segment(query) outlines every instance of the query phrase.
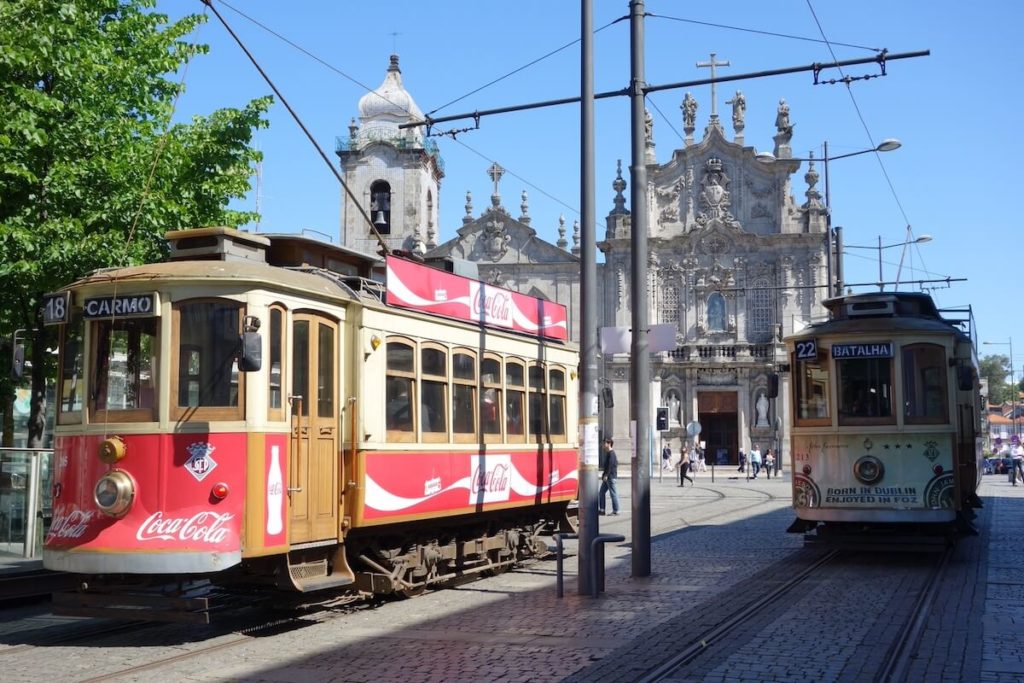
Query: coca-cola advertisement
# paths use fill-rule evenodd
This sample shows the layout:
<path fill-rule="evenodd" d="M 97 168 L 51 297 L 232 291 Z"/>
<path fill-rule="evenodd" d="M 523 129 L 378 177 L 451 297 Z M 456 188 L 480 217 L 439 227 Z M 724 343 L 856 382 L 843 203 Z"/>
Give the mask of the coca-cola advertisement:
<path fill-rule="evenodd" d="M 539 460 L 535 452 L 497 453 L 451 452 L 367 453 L 364 504 L 361 511 L 362 520 L 371 521 L 404 518 L 417 514 L 435 514 L 439 512 L 473 512 L 493 506 L 522 505 L 570 500 L 575 497 L 577 489 L 577 453 L 573 450 L 558 450 Z"/>
<path fill-rule="evenodd" d="M 386 258 L 387 276 L 387 303 L 393 305 L 489 326 L 521 332 L 551 339 L 564 340 L 568 338 L 566 308 L 559 304 L 467 278 L 414 262 L 390 256 Z"/>
<path fill-rule="evenodd" d="M 90 553 L 109 553 L 123 558 L 128 567 L 132 551 L 223 552 L 240 550 L 243 508 L 246 491 L 245 471 L 247 435 L 242 433 L 122 434 L 125 457 L 118 462 L 118 469 L 127 473 L 132 480 L 131 505 L 120 516 L 112 516 L 100 511 L 92 495 L 96 484 L 110 467 L 94 456 L 103 436 L 91 435 L 60 438 L 55 445 L 53 520 L 44 543 L 44 562 L 46 550 L 75 550 Z M 212 488 L 219 484 L 226 485 L 228 493 L 223 499 L 211 495 Z M 267 500 L 274 501 L 278 497 L 268 490 Z M 282 455 L 280 467 L 286 466 Z"/>

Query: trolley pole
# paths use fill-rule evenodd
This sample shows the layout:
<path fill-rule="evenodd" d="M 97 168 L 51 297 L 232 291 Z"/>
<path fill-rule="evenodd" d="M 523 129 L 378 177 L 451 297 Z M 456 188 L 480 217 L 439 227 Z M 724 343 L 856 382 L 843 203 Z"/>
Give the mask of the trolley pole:
<path fill-rule="evenodd" d="M 631 79 L 629 89 L 631 108 L 631 237 L 632 303 L 631 378 L 631 419 L 635 425 L 634 458 L 631 463 L 632 501 L 632 577 L 649 576 L 651 572 L 650 523 L 650 452 L 651 445 L 650 364 L 648 349 L 648 259 L 647 177 L 645 158 L 645 87 L 644 40 L 644 0 L 630 0 L 631 52 Z"/>
<path fill-rule="evenodd" d="M 593 62 L 593 0 L 581 0 L 581 302 L 580 408 L 581 446 L 579 465 L 578 595 L 593 595 L 596 588 L 592 586 L 593 542 L 598 533 L 598 467 L 599 431 L 597 345 L 597 304 L 595 200 L 594 97 Z"/>

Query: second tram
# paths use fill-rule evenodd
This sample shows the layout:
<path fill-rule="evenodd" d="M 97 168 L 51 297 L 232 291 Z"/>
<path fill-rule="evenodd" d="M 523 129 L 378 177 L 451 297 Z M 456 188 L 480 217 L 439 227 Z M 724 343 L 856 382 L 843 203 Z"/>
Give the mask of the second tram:
<path fill-rule="evenodd" d="M 882 293 L 842 296 L 824 302 L 830 314 L 827 321 L 809 326 L 786 339 L 791 369 L 791 409 L 792 497 L 796 518 L 790 532 L 814 531 L 813 540 L 863 539 L 952 539 L 958 533 L 971 532 L 982 464 L 981 403 L 976 348 L 969 309 L 940 312 L 926 293 Z"/>

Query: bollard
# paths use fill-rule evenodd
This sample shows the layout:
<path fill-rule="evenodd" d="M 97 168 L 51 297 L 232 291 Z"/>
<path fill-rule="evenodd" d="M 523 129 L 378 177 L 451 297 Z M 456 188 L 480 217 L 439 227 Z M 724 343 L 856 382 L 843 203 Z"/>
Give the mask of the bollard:
<path fill-rule="evenodd" d="M 604 591 L 604 544 L 608 542 L 625 542 L 625 535 L 615 534 L 597 534 L 592 542 L 592 550 L 591 554 L 592 562 L 591 570 L 592 590 L 592 597 L 597 598 L 600 592 Z M 597 552 L 599 544 L 601 547 L 601 552 L 599 557 Z"/>
<path fill-rule="evenodd" d="M 578 539 L 578 534 L 574 533 L 554 533 L 553 537 L 556 543 L 556 598 L 563 598 L 564 593 L 563 588 L 563 539 Z"/>

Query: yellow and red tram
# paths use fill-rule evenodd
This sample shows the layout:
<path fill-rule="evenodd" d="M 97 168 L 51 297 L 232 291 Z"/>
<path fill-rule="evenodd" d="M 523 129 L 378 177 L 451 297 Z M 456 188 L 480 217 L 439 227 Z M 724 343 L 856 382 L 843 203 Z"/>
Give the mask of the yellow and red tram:
<path fill-rule="evenodd" d="M 462 574 L 499 569 L 545 549 L 540 530 L 564 524 L 577 490 L 578 351 L 567 339 L 566 308 L 391 255 L 385 259 L 386 278 L 373 275 L 381 260 L 295 236 L 252 235 L 221 227 L 170 233 L 170 261 L 99 271 L 46 298 L 45 318 L 62 327 L 52 523 L 44 544 L 45 567 L 91 576 L 89 584 L 115 586 L 126 578 L 206 577 L 218 582 L 257 582 L 300 591 L 347 585 L 364 592 L 409 593 Z"/>
<path fill-rule="evenodd" d="M 971 529 L 982 464 L 981 404 L 976 347 L 969 310 L 939 311 L 930 297 L 922 293 L 884 292 L 843 296 L 826 301 L 829 320 L 812 325 L 786 338 L 792 374 L 790 438 L 793 470 L 792 493 L 796 518 L 790 532 L 815 531 L 815 540 L 846 539 L 865 534 L 903 540 L 933 536 L 944 539 Z"/>

